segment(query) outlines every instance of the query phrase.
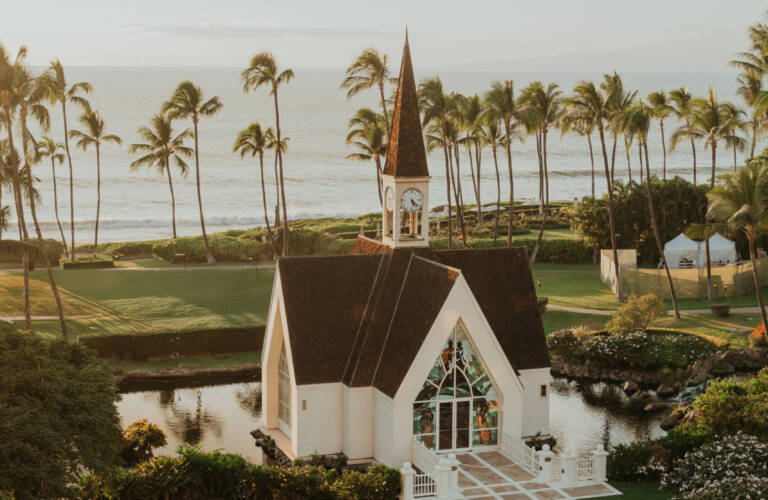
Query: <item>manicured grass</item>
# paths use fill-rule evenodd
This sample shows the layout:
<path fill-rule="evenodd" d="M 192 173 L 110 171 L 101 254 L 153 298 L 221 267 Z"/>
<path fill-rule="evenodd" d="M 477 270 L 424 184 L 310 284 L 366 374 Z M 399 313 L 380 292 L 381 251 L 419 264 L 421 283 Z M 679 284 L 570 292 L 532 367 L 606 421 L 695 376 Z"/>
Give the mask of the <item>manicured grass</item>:
<path fill-rule="evenodd" d="M 248 351 L 216 356 L 199 356 L 141 362 L 127 361 L 107 361 L 110 366 L 121 368 L 126 371 L 145 370 L 163 370 L 175 368 L 228 368 L 240 365 L 260 363 L 261 359 L 261 351 Z"/>
<path fill-rule="evenodd" d="M 545 264 L 539 263 L 532 266 L 533 277 L 537 285 L 537 295 L 549 297 L 550 303 L 569 306 L 602 309 L 615 309 L 618 302 L 614 294 L 600 279 L 600 266 L 596 264 Z"/>
<path fill-rule="evenodd" d="M 95 270 L 54 271 L 65 305 L 66 314 L 73 317 L 69 322 L 73 335 L 157 331 L 261 324 L 265 322 L 274 273 L 272 269 L 175 269 L 151 271 L 117 271 Z M 0 302 L 0 316 L 21 316 L 23 312 L 21 295 L 22 279 L 21 273 L 0 272 L 0 296 L 8 299 Z M 31 272 L 31 298 L 33 315 L 55 315 L 56 311 L 44 271 Z M 42 332 L 59 332 L 55 322 L 42 321 L 35 324 L 35 328 Z"/>
<path fill-rule="evenodd" d="M 611 498 L 627 500 L 659 500 L 673 498 L 670 493 L 659 490 L 659 484 L 652 482 L 611 482 L 609 483 L 624 494 L 621 496 L 602 497 L 605 498 Z"/>
<path fill-rule="evenodd" d="M 586 325 L 593 329 L 598 329 L 603 328 L 605 323 L 608 319 L 607 316 L 588 314 L 584 314 L 567 311 L 551 310 L 547 310 L 542 316 L 545 332 L 548 334 L 560 330 L 578 325 Z"/>

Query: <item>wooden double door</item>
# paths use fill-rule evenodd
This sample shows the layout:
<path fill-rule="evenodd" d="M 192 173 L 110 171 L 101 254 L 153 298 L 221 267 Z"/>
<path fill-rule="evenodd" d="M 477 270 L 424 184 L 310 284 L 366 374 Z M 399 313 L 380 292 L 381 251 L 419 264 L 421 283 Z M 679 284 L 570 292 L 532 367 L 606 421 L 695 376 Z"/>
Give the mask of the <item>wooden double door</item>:
<path fill-rule="evenodd" d="M 459 450 L 469 449 L 471 441 L 471 398 L 465 399 L 438 400 L 438 451 Z"/>

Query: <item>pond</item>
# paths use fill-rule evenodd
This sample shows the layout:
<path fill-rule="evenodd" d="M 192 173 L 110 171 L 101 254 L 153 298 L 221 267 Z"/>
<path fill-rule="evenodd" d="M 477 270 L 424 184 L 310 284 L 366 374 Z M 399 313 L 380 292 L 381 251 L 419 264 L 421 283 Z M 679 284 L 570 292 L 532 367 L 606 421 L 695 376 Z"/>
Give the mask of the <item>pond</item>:
<path fill-rule="evenodd" d="M 180 444 L 185 442 L 209 451 L 219 449 L 240 454 L 250 461 L 259 462 L 260 455 L 249 432 L 258 426 L 260 411 L 260 384 L 256 382 L 242 382 L 187 388 L 166 388 L 124 393 L 118 407 L 123 426 L 143 417 L 163 428 L 168 436 L 168 445 L 158 450 L 157 454 L 173 455 Z M 601 442 L 607 448 L 612 445 L 664 435 L 659 426 L 661 415 L 644 413 L 617 385 L 602 383 L 581 383 L 561 378 L 552 378 L 550 395 L 551 401 L 550 427 L 560 449 L 568 447 L 577 452 L 587 452 Z"/>

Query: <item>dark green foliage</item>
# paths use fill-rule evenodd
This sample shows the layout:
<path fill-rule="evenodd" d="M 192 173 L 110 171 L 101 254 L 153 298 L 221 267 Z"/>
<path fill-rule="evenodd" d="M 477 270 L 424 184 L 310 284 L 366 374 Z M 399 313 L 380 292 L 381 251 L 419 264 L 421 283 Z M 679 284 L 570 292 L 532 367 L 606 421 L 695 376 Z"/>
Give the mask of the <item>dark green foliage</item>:
<path fill-rule="evenodd" d="M 693 405 L 697 412 L 696 428 L 701 432 L 720 435 L 729 435 L 741 431 L 754 436 L 763 441 L 768 441 L 768 373 L 768 368 L 764 368 L 754 377 L 738 382 L 728 379 L 720 379 L 712 382 L 703 393 L 698 396 Z"/>
<path fill-rule="evenodd" d="M 353 472 L 340 473 L 336 470 L 313 466 L 294 467 L 289 469 L 248 464 L 241 456 L 219 452 L 205 453 L 190 447 L 181 447 L 177 457 L 158 457 L 131 469 L 115 468 L 106 473 L 90 474 L 81 479 L 78 486 L 78 498 L 104 500 L 116 498 L 124 500 L 151 500 L 167 498 L 190 498 L 203 497 L 238 500 L 281 500 L 285 499 L 330 500 L 395 500 L 398 496 L 400 488 L 399 470 L 381 465 L 374 465 L 367 473 Z"/>
<path fill-rule="evenodd" d="M 685 368 L 695 361 L 718 350 L 715 344 L 699 336 L 661 331 L 657 333 L 653 331 L 615 334 L 596 333 L 577 337 L 568 329 L 549 334 L 547 341 L 550 353 L 561 357 L 565 362 L 573 364 L 583 364 L 603 368 L 633 369 L 648 370 Z"/>
<path fill-rule="evenodd" d="M 667 310 L 663 300 L 652 294 L 640 296 L 631 296 L 622 304 L 618 308 L 606 326 L 609 332 L 614 333 L 627 333 L 639 331 L 645 331 L 650 323 L 666 314 Z"/>
<path fill-rule="evenodd" d="M 67 485 L 75 480 L 75 475 L 80 469 L 103 470 L 111 466 L 116 458 L 121 437 L 119 419 L 115 405 L 118 397 L 115 392 L 111 373 L 105 364 L 94 357 L 91 350 L 82 345 L 59 340 L 54 341 L 18 331 L 0 321 L 0 444 L 0 491 L 12 492 L 17 499 L 58 498 L 66 494 Z"/>
<path fill-rule="evenodd" d="M 0 262 L 5 263 L 17 263 L 21 266 L 24 247 L 20 246 L 18 241 L 12 240 L 0 240 Z M 50 262 L 54 264 L 59 261 L 64 254 L 64 246 L 60 241 L 51 239 L 45 239 L 44 242 L 46 251 L 48 255 Z M 37 241 L 33 240 L 30 244 L 35 248 L 30 251 L 31 262 L 36 266 L 44 266 L 45 262 L 43 256 L 37 250 Z"/>
<path fill-rule="evenodd" d="M 184 356 L 260 350 L 263 343 L 264 325 L 252 327 L 231 327 L 216 329 L 195 330 L 160 333 L 139 333 L 112 335 L 86 336 L 79 339 L 81 343 L 97 351 L 98 355 L 103 358 L 143 361 L 151 357 L 161 357 L 176 353 Z"/>
<path fill-rule="evenodd" d="M 161 447 L 167 445 L 166 435 L 164 431 L 154 424 L 150 423 L 145 419 L 141 419 L 127 426 L 123 431 L 123 439 L 120 451 L 120 456 L 127 465 L 135 465 L 145 461 L 153 456 L 153 448 Z"/>
<path fill-rule="evenodd" d="M 644 442 L 634 442 L 627 445 L 622 444 L 618 445 L 612 449 L 608 457 L 607 464 L 607 476 L 609 480 L 624 481 L 637 481 L 648 477 L 648 465 L 652 457 L 653 453 L 648 443 Z"/>
<path fill-rule="evenodd" d="M 67 270 L 72 269 L 93 269 L 110 268 L 114 267 L 114 260 L 112 256 L 96 255 L 97 256 L 79 257 L 75 260 L 67 258 L 63 258 L 59 261 L 61 269 Z"/>
<path fill-rule="evenodd" d="M 542 239 L 536 260 L 539 263 L 579 264 L 592 262 L 593 249 L 582 240 L 562 238 L 564 239 Z M 493 239 L 488 237 L 482 238 L 469 238 L 469 247 L 474 248 L 493 248 Z M 517 238 L 513 240 L 513 247 L 526 247 L 530 253 L 535 245 L 537 238 Z M 447 239 L 430 239 L 430 246 L 435 249 L 447 249 Z M 503 237 L 496 241 L 496 247 L 506 247 L 506 241 Z"/>

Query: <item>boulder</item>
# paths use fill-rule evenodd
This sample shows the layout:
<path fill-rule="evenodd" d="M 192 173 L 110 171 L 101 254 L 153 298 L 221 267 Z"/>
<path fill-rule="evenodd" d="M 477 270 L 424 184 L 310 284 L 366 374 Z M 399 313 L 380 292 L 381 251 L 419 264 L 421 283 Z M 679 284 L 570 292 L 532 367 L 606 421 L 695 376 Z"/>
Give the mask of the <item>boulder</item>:
<path fill-rule="evenodd" d="M 736 370 L 733 364 L 729 362 L 721 357 L 717 357 L 714 361 L 711 373 L 715 375 L 727 375 L 732 373 Z"/>
<path fill-rule="evenodd" d="M 640 385 L 635 382 L 631 380 L 628 380 L 623 383 L 621 387 L 625 392 L 629 394 L 634 393 L 640 389 Z"/>
<path fill-rule="evenodd" d="M 669 404 L 665 402 L 650 402 L 652 403 L 648 403 L 644 408 L 644 411 L 649 412 L 654 412 L 662 410 L 665 410 L 670 408 Z"/>
<path fill-rule="evenodd" d="M 674 411 L 663 418 L 660 423 L 660 427 L 664 430 L 668 430 L 674 427 L 680 423 L 682 417 L 679 411 Z"/>
<path fill-rule="evenodd" d="M 677 392 L 676 388 L 666 384 L 660 384 L 656 390 L 657 395 L 660 397 L 665 398 L 673 396 Z"/>

